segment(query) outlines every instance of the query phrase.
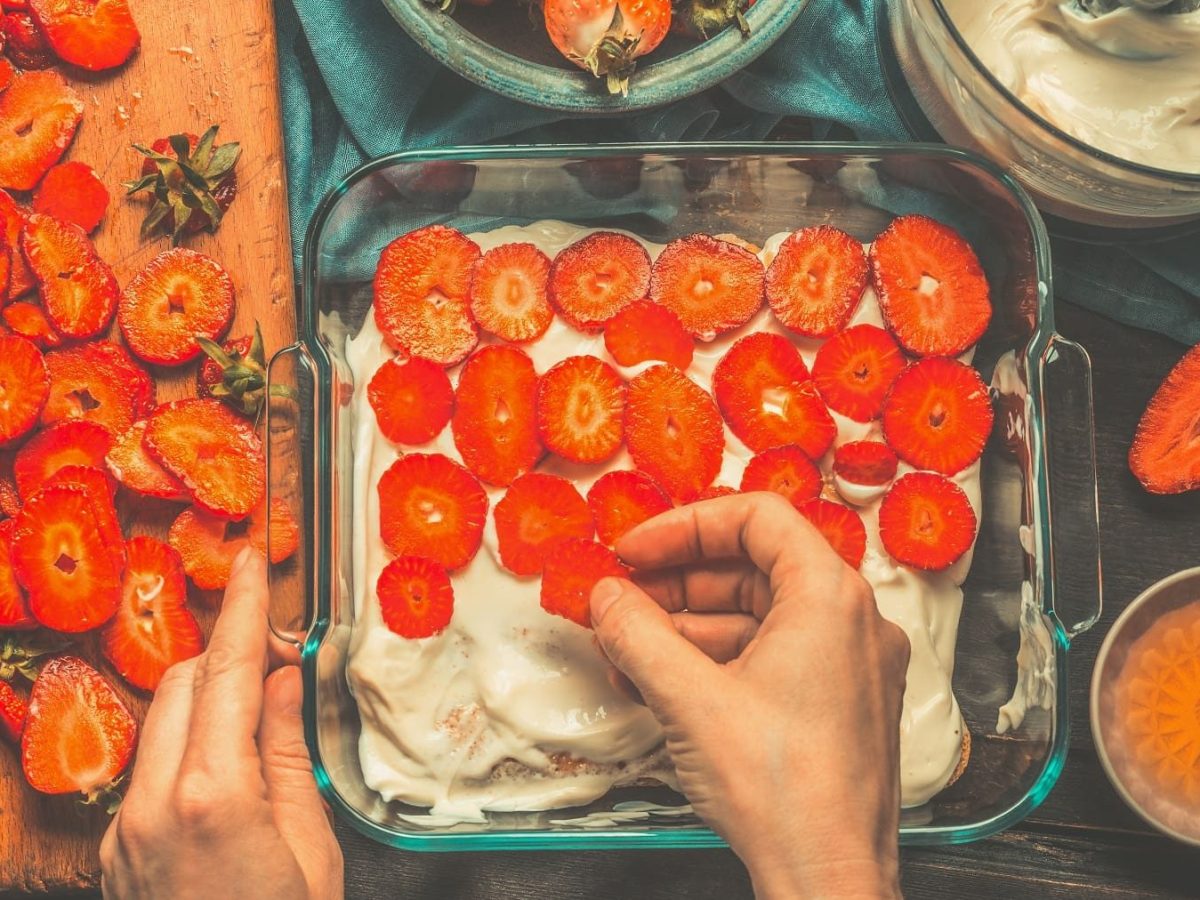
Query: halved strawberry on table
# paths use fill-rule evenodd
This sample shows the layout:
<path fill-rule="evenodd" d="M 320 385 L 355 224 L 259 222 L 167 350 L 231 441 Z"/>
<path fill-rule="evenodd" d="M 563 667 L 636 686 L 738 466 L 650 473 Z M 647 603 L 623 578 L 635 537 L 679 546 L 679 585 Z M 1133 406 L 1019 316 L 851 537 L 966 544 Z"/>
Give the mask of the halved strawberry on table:
<path fill-rule="evenodd" d="M 240 145 L 235 142 L 215 144 L 219 126 L 213 125 L 200 137 L 188 132 L 157 139 L 148 147 L 136 144 L 133 148 L 144 156 L 139 179 L 123 184 L 129 197 L 146 191 L 154 199 L 142 225 L 142 236 L 147 237 L 158 228 L 172 235 L 173 243 L 178 244 L 184 236 L 207 229 L 214 233 L 236 197 L 238 186 L 235 167 L 240 155 Z"/>
<path fill-rule="evenodd" d="M 51 167 L 62 157 L 74 136 L 82 117 L 84 104 L 75 92 L 56 71 L 25 71 L 0 96 L 0 188 L 23 191 L 32 190 Z"/>
<path fill-rule="evenodd" d="M 16 454 L 13 464 L 13 472 L 17 488 L 22 498 L 28 499 L 65 467 L 78 466 L 104 468 L 105 458 L 112 445 L 112 435 L 104 426 L 94 422 L 77 420 L 57 423 L 40 431 L 27 441 Z"/>
<path fill-rule="evenodd" d="M 747 464 L 743 472 L 740 488 L 741 492 L 768 491 L 780 494 L 798 509 L 805 503 L 818 497 L 823 485 L 821 472 L 814 462 L 798 446 L 783 446 L 768 449 L 754 456 Z"/>
<path fill-rule="evenodd" d="M 24 301 L 15 301 L 0 309 L 0 318 L 5 326 L 16 336 L 24 337 L 40 349 L 45 350 L 53 349 L 62 345 L 63 339 L 53 327 L 42 308 L 35 303 Z"/>
<path fill-rule="evenodd" d="M 21 337 L 0 335 L 0 446 L 14 443 L 30 432 L 38 422 L 49 394 L 50 380 L 43 355 L 33 343 Z"/>
<path fill-rule="evenodd" d="M 109 192 L 92 167 L 82 162 L 73 160 L 56 165 L 47 172 L 33 196 L 32 207 L 34 211 L 80 227 L 86 232 L 93 232 L 103 219 L 110 200 Z"/>
<path fill-rule="evenodd" d="M 887 392 L 896 378 L 905 369 L 906 361 L 894 339 L 886 330 L 870 324 L 860 324 L 844 330 L 825 341 L 818 350 L 812 370 L 814 384 L 829 408 L 856 422 L 867 422 L 880 416 Z"/>
<path fill-rule="evenodd" d="M 756 255 L 732 243 L 702 233 L 670 242 L 654 261 L 650 285 L 650 298 L 675 313 L 686 331 L 700 340 L 708 341 L 749 321 L 760 308 L 764 297 L 764 272 L 762 264 Z"/>
<path fill-rule="evenodd" d="M 443 632 L 452 619 L 454 603 L 452 584 L 444 568 L 429 559 L 413 556 L 400 556 L 390 561 L 382 571 L 377 581 L 376 590 L 384 623 L 392 632 L 406 639 L 418 639 L 432 637 Z"/>
<path fill-rule="evenodd" d="M 587 503 L 592 515 L 598 538 L 602 543 L 612 546 L 626 533 L 645 521 L 671 509 L 673 505 L 668 495 L 654 479 L 642 472 L 617 470 L 602 475 L 587 492 Z"/>
<path fill-rule="evenodd" d="M 857 308 L 868 281 L 868 263 L 862 245 L 849 235 L 829 224 L 797 230 L 784 240 L 767 270 L 765 278 L 766 298 L 776 318 L 788 329 L 803 336 L 817 338 L 829 337 L 844 329 Z"/>
<path fill-rule="evenodd" d="M 368 384 L 367 395 L 381 433 L 391 442 L 409 445 L 421 445 L 430 441 L 439 434 L 450 420 L 454 407 L 454 390 L 443 367 L 419 357 L 412 357 L 406 360 L 395 358 L 382 363 Z"/>
<path fill-rule="evenodd" d="M 946 569 L 969 550 L 975 539 L 977 519 L 967 496 L 959 486 L 945 476 L 930 472 L 914 472 L 903 476 L 894 483 L 882 500 L 879 511 L 880 537 L 885 549 L 900 563 L 924 570 L 936 571 Z"/>
<path fill-rule="evenodd" d="M 665 362 L 685 371 L 691 364 L 694 351 L 694 340 L 684 329 L 678 317 L 665 307 L 648 300 L 637 300 L 627 306 L 609 321 L 604 331 L 605 348 L 620 366 L 631 366 L 650 361 Z"/>
<path fill-rule="evenodd" d="M 651 263 L 645 248 L 634 238 L 614 232 L 598 231 L 587 235 L 559 252 L 552 263 L 549 279 L 549 298 L 554 307 L 568 324 L 581 332 L 598 332 L 628 305 L 646 296 L 650 286 Z"/>
<path fill-rule="evenodd" d="M 82 228 L 39 213 L 32 213 L 28 218 L 22 237 L 22 249 L 31 270 L 37 279 L 42 306 L 54 328 L 62 336 L 73 339 L 93 338 L 107 329 L 116 313 L 119 289 L 111 268 L 99 256 Z"/>
<path fill-rule="evenodd" d="M 596 583 L 604 577 L 628 578 L 631 572 L 608 547 L 591 540 L 575 538 L 558 543 L 547 557 L 543 570 L 540 599 L 541 605 L 547 612 L 567 619 L 585 628 L 591 628 L 590 595 Z"/>
<path fill-rule="evenodd" d="M 992 428 L 994 414 L 988 389 L 975 368 L 951 358 L 929 357 L 913 363 L 896 378 L 885 400 L 882 419 L 884 437 L 900 458 L 914 467 L 954 475 L 979 459 Z"/>
<path fill-rule="evenodd" d="M 170 526 L 167 543 L 180 555 L 184 571 L 200 590 L 220 590 L 227 585 L 236 556 L 249 545 L 273 564 L 282 563 L 296 552 L 299 542 L 299 528 L 287 505 L 280 498 L 273 498 L 269 507 L 262 503 L 244 519 L 237 522 L 210 514 L 194 507 L 183 510 Z M 269 538 L 267 525 L 270 521 Z"/>
<path fill-rule="evenodd" d="M 4 52 L 15 65 L 26 72 L 47 69 L 54 65 L 55 58 L 43 34 L 27 11 L 27 7 L 12 10 L 7 3 L 3 6 L 8 11 L 3 17 Z"/>
<path fill-rule="evenodd" d="M 145 449 L 144 439 L 148 421 L 143 419 L 136 422 L 123 434 L 115 440 L 105 457 L 105 462 L 111 475 L 121 484 L 128 489 L 142 495 L 172 501 L 191 501 L 190 493 L 183 482 L 162 467 Z"/>
<path fill-rule="evenodd" d="M 30 12 L 56 56 L 62 61 L 89 71 L 100 71 L 117 67 L 126 62 L 140 44 L 140 35 L 129 8 L 128 0 L 28 0 Z"/>
<path fill-rule="evenodd" d="M 553 318 L 553 310 L 548 297 L 548 283 L 551 267 L 550 259 L 532 243 L 510 243 L 500 245 L 489 250 L 476 261 L 472 275 L 469 292 L 471 313 L 481 329 L 506 341 L 517 343 L 533 341 L 545 333 Z"/>
<path fill-rule="evenodd" d="M 0 680 L 0 736 L 15 746 L 19 746 L 24 725 L 28 715 L 28 701 L 16 691 L 9 682 Z"/>
<path fill-rule="evenodd" d="M 41 417 L 43 425 L 78 419 L 103 425 L 114 435 L 123 434 L 135 421 L 146 416 L 155 408 L 156 383 L 144 369 L 137 365 L 120 345 L 104 340 L 99 340 L 48 352 L 45 357 L 51 383 L 49 396 Z"/>
<path fill-rule="evenodd" d="M 1151 398 L 1137 426 L 1128 457 L 1130 470 L 1147 491 L 1157 494 L 1177 494 L 1200 487 L 1200 394 L 1196 391 L 1200 380 L 1200 346 L 1188 351 L 1172 369 Z"/>
<path fill-rule="evenodd" d="M 861 564 L 866 550 L 866 530 L 860 515 L 842 504 L 820 498 L 815 498 L 799 505 L 798 510 L 822 535 L 843 560 L 852 568 L 857 569 Z"/>
<path fill-rule="evenodd" d="M 622 443 L 626 388 L 623 379 L 610 365 L 593 356 L 573 356 L 562 360 L 542 375 L 538 382 L 536 411 L 539 438 L 548 450 L 570 461 L 581 463 L 596 463 L 607 459 L 617 452 Z"/>
<path fill-rule="evenodd" d="M 573 484 L 563 477 L 532 472 L 516 479 L 495 507 L 494 514 L 500 558 L 505 568 L 517 575 L 535 575 L 541 573 L 547 553 L 557 544 L 569 538 L 590 539 L 593 535 L 592 517 L 587 505 Z"/>
<path fill-rule="evenodd" d="M 522 474 L 532 469 L 545 450 L 538 436 L 537 409 L 538 380 L 532 361 L 521 349 L 507 345 L 495 345 L 482 348 L 469 359 L 460 371 L 451 426 L 454 443 L 468 469 L 484 482 L 505 487 Z"/>
<path fill-rule="evenodd" d="M 413 453 L 400 458 L 385 471 L 378 484 L 381 538 L 388 549 L 399 556 L 423 556 L 450 570 L 460 568 L 470 562 L 479 549 L 488 507 L 488 498 L 476 478 L 464 468 L 443 455 Z"/>
<path fill-rule="evenodd" d="M 28 630 L 38 627 L 38 622 L 33 616 L 23 589 L 17 578 L 12 559 L 12 543 L 15 524 L 13 519 L 0 520 L 0 630 Z"/>

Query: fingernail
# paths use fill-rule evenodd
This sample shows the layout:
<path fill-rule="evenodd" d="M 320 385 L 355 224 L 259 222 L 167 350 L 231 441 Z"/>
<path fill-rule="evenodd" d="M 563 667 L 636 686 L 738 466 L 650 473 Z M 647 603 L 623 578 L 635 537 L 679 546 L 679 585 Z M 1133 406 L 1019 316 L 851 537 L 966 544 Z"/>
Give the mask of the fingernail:
<path fill-rule="evenodd" d="M 620 597 L 624 590 L 622 584 L 617 578 L 607 577 L 600 580 L 593 588 L 591 596 L 591 606 L 592 618 L 595 623 L 602 620 L 610 606 Z"/>
<path fill-rule="evenodd" d="M 238 553 L 233 562 L 231 569 L 231 578 L 238 576 L 250 561 L 255 551 L 251 546 L 247 545 Z"/>

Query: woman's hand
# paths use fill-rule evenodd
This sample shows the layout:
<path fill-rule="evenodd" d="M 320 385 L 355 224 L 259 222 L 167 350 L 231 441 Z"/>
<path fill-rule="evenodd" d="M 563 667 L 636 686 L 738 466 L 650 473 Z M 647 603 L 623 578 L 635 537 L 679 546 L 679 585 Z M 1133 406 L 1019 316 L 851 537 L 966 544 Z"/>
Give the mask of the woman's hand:
<path fill-rule="evenodd" d="M 591 600 L 596 633 L 602 647 L 661 722 L 682 789 L 697 811 L 746 862 L 759 897 L 898 897 L 899 724 L 909 650 L 903 631 L 879 615 L 870 586 L 837 556 L 815 529 L 778 495 L 758 493 L 721 498 L 675 509 L 639 526 L 617 543 L 618 554 L 638 570 L 637 583 L 607 578 L 595 587 Z"/>
<path fill-rule="evenodd" d="M 302 732 L 300 672 L 293 664 L 268 673 L 268 602 L 264 560 L 248 549 L 235 562 L 222 609 L 205 653 L 168 670 L 148 711 L 127 795 L 104 837 L 100 850 L 105 898 L 282 898 L 340 898 L 343 892 L 342 857 L 314 781 Z"/>

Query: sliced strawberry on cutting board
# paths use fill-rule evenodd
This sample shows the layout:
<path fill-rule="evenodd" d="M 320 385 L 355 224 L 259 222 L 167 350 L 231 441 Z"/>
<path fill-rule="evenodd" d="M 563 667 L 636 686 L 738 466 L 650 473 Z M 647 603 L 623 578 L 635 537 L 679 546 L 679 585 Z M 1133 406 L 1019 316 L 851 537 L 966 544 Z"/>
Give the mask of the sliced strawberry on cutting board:
<path fill-rule="evenodd" d="M 604 577 L 628 578 L 631 573 L 611 549 L 591 540 L 571 539 L 557 545 L 547 557 L 542 575 L 540 605 L 549 613 L 563 617 L 585 628 L 591 628 L 590 595 L 596 583 Z"/>
<path fill-rule="evenodd" d="M 545 333 L 553 318 L 553 310 L 548 299 L 548 283 L 551 265 L 549 258 L 531 243 L 510 243 L 495 247 L 488 251 L 475 263 L 469 291 L 471 313 L 481 329 L 506 341 L 517 343 L 533 341 Z"/>
<path fill-rule="evenodd" d="M 844 330 L 824 342 L 818 351 L 814 361 L 812 373 L 814 383 L 828 407 L 856 422 L 868 422 L 881 414 L 885 396 L 895 379 L 905 367 L 906 361 L 894 339 L 887 331 L 871 324 L 861 324 Z"/>
<path fill-rule="evenodd" d="M 757 256 L 737 245 L 706 235 L 698 234 L 670 242 L 654 262 L 650 287 L 650 298 L 675 313 L 686 331 L 698 339 L 708 341 L 720 334 L 745 324 L 761 307 L 764 294 L 764 269 Z"/>
<path fill-rule="evenodd" d="M 515 480 L 495 508 L 494 513 L 501 563 L 516 575 L 535 575 L 541 572 L 547 555 L 555 545 L 570 538 L 591 539 L 593 532 L 592 516 L 587 505 L 571 482 L 561 477 L 539 473 L 528 473 Z"/>
<path fill-rule="evenodd" d="M 901 459 L 918 469 L 928 469 L 952 476 L 974 462 L 981 456 L 993 424 L 993 411 L 988 390 L 975 368 L 953 359 L 932 357 L 915 362 L 895 379 L 884 405 L 882 421 L 885 438 Z"/>
<path fill-rule="evenodd" d="M 374 279 L 374 320 L 390 345 L 401 353 L 426 359 L 444 366 L 456 364 L 466 357 L 477 343 L 478 334 L 470 309 L 469 293 L 472 273 L 480 252 L 478 245 L 455 229 L 440 225 L 433 225 L 404 234 L 390 243 L 382 252 Z"/>
<path fill-rule="evenodd" d="M 14 64 L 22 70 L 29 71 L 47 69 L 54 65 L 55 59 L 41 31 L 27 11 L 27 5 L 6 12 L 2 20 L 4 36 L 4 51 Z M 5 3 L 3 8 L 10 10 L 9 4 Z"/>
<path fill-rule="evenodd" d="M 1175 494 L 1200 487 L 1200 348 L 1194 348 L 1182 357 L 1153 395 L 1138 424 L 1129 453 L 1130 470 L 1147 491 L 1157 494 Z"/>
<path fill-rule="evenodd" d="M 33 788 L 47 794 L 81 793 L 92 798 L 110 788 L 131 761 L 137 738 L 137 723 L 115 691 L 96 670 L 77 657 L 61 656 L 49 660 L 41 669 L 31 691 L 28 716 L 22 736 L 22 765 L 26 779 Z"/>
<path fill-rule="evenodd" d="M 8 681 L 0 681 L 0 736 L 15 746 L 19 746 L 21 737 L 28 714 L 28 701 L 17 692 Z"/>
<path fill-rule="evenodd" d="M 592 515 L 598 537 L 602 543 L 612 546 L 626 533 L 643 522 L 672 508 L 672 502 L 664 489 L 650 477 L 642 472 L 618 470 L 606 473 L 593 484 L 587 495 L 587 503 Z"/>
<path fill-rule="evenodd" d="M 136 687 L 150 691 L 156 690 L 167 669 L 172 665 L 200 654 L 204 647 L 203 635 L 195 618 L 187 606 L 187 586 L 181 557 L 172 547 L 154 538 L 137 536 L 125 543 L 127 562 L 122 581 L 122 598 L 116 613 L 101 632 L 101 651 L 123 678 Z"/>
<path fill-rule="evenodd" d="M 720 470 L 724 445 L 724 433 L 719 412 L 712 398 L 679 370 L 667 365 L 657 365 L 636 376 L 628 385 L 625 425 L 627 447 L 636 465 L 663 486 L 675 499 L 687 502 L 710 485 Z"/>
<path fill-rule="evenodd" d="M 36 287 L 36 280 L 21 251 L 21 235 L 26 223 L 28 212 L 17 204 L 6 191 L 0 189 L 0 230 L 10 250 L 11 266 L 7 297 L 11 300 L 15 300 Z"/>
<path fill-rule="evenodd" d="M 9 289 L 13 255 L 12 250 L 4 235 L 0 232 L 0 308 L 9 301 Z M 17 249 L 17 254 L 20 255 L 19 243 Z M 1 335 L 4 330 L 0 330 Z"/>
<path fill-rule="evenodd" d="M 928 472 L 915 472 L 903 476 L 894 483 L 882 500 L 879 511 L 880 536 L 885 549 L 900 563 L 924 570 L 937 571 L 949 567 L 970 549 L 975 539 L 977 520 L 968 498 L 959 486 L 945 476 Z"/>
<path fill-rule="evenodd" d="M 59 73 L 52 71 L 27 71 L 17 78 L 0 96 L 0 187 L 10 190 L 28 191 L 33 189 L 49 169 L 62 157 L 73 138 L 83 114 L 84 104 Z"/>
<path fill-rule="evenodd" d="M 32 302 L 16 301 L 0 309 L 0 318 L 5 326 L 15 335 L 27 339 L 40 349 L 45 350 L 56 348 L 62 344 L 63 339 L 55 330 L 41 307 Z"/>
<path fill-rule="evenodd" d="M 123 569 L 125 564 L 124 539 L 115 506 L 115 488 L 108 476 L 101 469 L 91 466 L 70 465 L 60 468 L 46 484 L 75 486 L 85 491 L 90 502 L 100 534 L 118 569 Z"/>
<path fill-rule="evenodd" d="M 34 211 L 77 226 L 90 233 L 96 229 L 104 216 L 110 200 L 109 192 L 92 167 L 80 161 L 69 161 L 55 166 L 46 173 L 34 195 L 32 204 Z"/>
<path fill-rule="evenodd" d="M 390 561 L 377 580 L 376 591 L 385 625 L 395 634 L 408 639 L 429 638 L 441 633 L 449 624 L 453 615 L 454 600 L 452 584 L 444 568 L 426 558 L 411 556 L 401 556 Z"/>
<path fill-rule="evenodd" d="M 417 357 L 406 360 L 392 359 L 381 365 L 368 384 L 367 395 L 381 433 L 391 442 L 409 445 L 423 445 L 437 436 L 449 422 L 454 406 L 454 390 L 442 366 Z"/>
<path fill-rule="evenodd" d="M 167 366 L 181 365 L 200 356 L 201 348 L 196 337 L 217 341 L 231 325 L 236 295 L 232 280 L 223 267 L 209 256 L 181 247 L 177 247 L 163 252 L 150 261 L 127 285 L 119 300 L 118 321 L 123 336 L 132 353 L 150 363 Z"/>
<path fill-rule="evenodd" d="M 143 444 L 154 459 L 188 488 L 197 506 L 215 515 L 236 519 L 245 518 L 261 501 L 265 492 L 265 460 L 261 442 L 251 426 L 216 399 L 188 399 L 162 404 L 149 418 Z"/>
<path fill-rule="evenodd" d="M 390 551 L 400 556 L 421 556 L 432 560 L 451 571 L 469 563 L 480 547 L 489 499 L 474 476 L 462 466 L 439 454 L 409 454 L 394 462 L 380 479 L 378 486 L 381 538 Z"/>
<path fill-rule="evenodd" d="M 741 492 L 766 491 L 777 493 L 789 500 L 798 509 L 804 503 L 817 497 L 820 493 L 823 483 L 820 469 L 798 446 L 782 446 L 763 451 L 752 458 L 744 469 L 740 487 Z"/>
<path fill-rule="evenodd" d="M 855 485 L 875 486 L 889 484 L 894 478 L 898 468 L 898 458 L 888 445 L 880 441 L 863 440 L 846 443 L 835 449 L 833 471 L 841 479 Z"/>
<path fill-rule="evenodd" d="M 89 71 L 99 71 L 114 68 L 126 62 L 140 44 L 140 35 L 129 8 L 128 0 L 29 0 L 29 9 L 55 55 L 62 61 Z"/>
<path fill-rule="evenodd" d="M 558 253 L 550 270 L 549 295 L 553 306 L 572 327 L 585 332 L 598 332 L 627 305 L 646 296 L 650 283 L 651 263 L 645 248 L 634 238 L 613 232 L 599 231 L 588 235 Z"/>
<path fill-rule="evenodd" d="M 798 510 L 822 535 L 843 560 L 852 568 L 856 569 L 861 565 L 866 547 L 866 530 L 860 515 L 853 510 L 839 503 L 819 498 L 815 498 L 799 505 Z"/>
<path fill-rule="evenodd" d="M 765 282 L 767 300 L 777 319 L 791 331 L 807 337 L 821 338 L 833 335 L 846 326 L 857 307 L 868 282 L 868 263 L 862 245 L 848 234 L 832 226 L 823 225 L 801 229 L 791 234 L 780 246 L 766 273 Z"/>
<path fill-rule="evenodd" d="M 0 445 L 12 443 L 25 436 L 36 425 L 49 394 L 50 382 L 43 355 L 33 343 L 21 337 L 0 335 Z"/>
<path fill-rule="evenodd" d="M 183 482 L 164 469 L 145 449 L 144 440 L 148 420 L 139 420 L 114 442 L 104 458 L 110 474 L 127 489 L 146 496 L 175 501 L 190 501 L 190 494 Z"/>
<path fill-rule="evenodd" d="M 694 340 L 684 329 L 678 317 L 665 307 L 648 300 L 639 300 L 628 305 L 609 321 L 604 332 L 605 348 L 620 366 L 632 366 L 651 361 L 661 361 L 675 366 L 683 371 L 691 365 L 694 349 Z"/>
<path fill-rule="evenodd" d="M 18 490 L 22 498 L 28 499 L 66 466 L 104 467 L 104 459 L 112 445 L 112 434 L 98 423 L 83 421 L 66 421 L 46 428 L 36 434 L 18 451 L 13 464 L 13 473 Z"/>
<path fill-rule="evenodd" d="M 137 420 L 149 414 L 155 407 L 155 383 L 146 371 L 135 363 L 120 345 L 104 340 L 52 351 L 46 354 L 46 364 L 51 380 L 50 394 L 41 417 L 43 425 L 78 419 L 101 424 L 114 435 L 123 434 Z"/>
<path fill-rule="evenodd" d="M 12 542 L 15 523 L 13 519 L 0 520 L 0 630 L 24 630 L 36 628 L 39 624 L 30 611 L 25 593 L 17 579 L 12 559 Z"/>
<path fill-rule="evenodd" d="M 57 332 L 67 338 L 84 339 L 94 337 L 107 329 L 116 312 L 119 289 L 111 269 L 99 256 L 85 232 L 76 225 L 65 223 L 40 213 L 33 213 L 29 217 L 22 236 L 22 249 L 30 268 L 38 282 L 43 309 Z"/>
<path fill-rule="evenodd" d="M 617 452 L 622 443 L 626 388 L 621 376 L 610 366 L 594 356 L 573 356 L 561 361 L 541 376 L 538 384 L 536 408 L 538 433 L 545 447 L 563 458 L 580 463 L 595 463 L 607 459 Z"/>
<path fill-rule="evenodd" d="M 991 317 L 988 283 L 973 249 L 954 229 L 922 215 L 906 215 L 895 219 L 873 244 L 869 255 L 873 281 L 885 321 L 905 351 L 918 356 L 957 356 L 975 344 L 985 332 Z"/>
<path fill-rule="evenodd" d="M 451 426 L 455 445 L 468 469 L 486 483 L 507 487 L 516 477 L 532 469 L 544 451 L 537 430 L 537 401 L 538 381 L 532 361 L 523 351 L 509 345 L 496 345 L 483 348 L 470 358 L 460 372 Z"/>
<path fill-rule="evenodd" d="M 240 523 L 216 516 L 194 507 L 182 510 L 169 529 L 168 542 L 180 555 L 185 572 L 201 590 L 216 590 L 225 588 L 231 574 L 233 564 L 240 552 L 249 545 L 273 564 L 283 562 L 295 552 L 299 542 L 298 526 L 287 507 L 279 498 L 273 498 L 269 511 L 264 501 Z M 267 530 L 268 515 L 270 520 L 269 548 Z"/>

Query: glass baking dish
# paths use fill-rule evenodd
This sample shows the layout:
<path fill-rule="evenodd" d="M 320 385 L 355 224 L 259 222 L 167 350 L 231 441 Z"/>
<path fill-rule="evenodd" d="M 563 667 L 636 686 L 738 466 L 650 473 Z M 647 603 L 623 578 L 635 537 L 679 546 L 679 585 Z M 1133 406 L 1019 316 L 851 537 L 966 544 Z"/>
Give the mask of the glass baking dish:
<path fill-rule="evenodd" d="M 276 355 L 270 368 L 273 381 L 297 378 L 311 403 L 298 411 L 302 453 L 270 461 L 304 483 L 309 558 L 308 623 L 302 644 L 305 734 L 320 788 L 337 814 L 380 842 L 411 850 L 710 847 L 723 843 L 667 788 L 620 788 L 584 808 L 543 812 L 489 813 L 484 823 L 449 823 L 402 803 L 385 803 L 364 784 L 358 758 L 359 716 L 345 673 L 353 616 L 353 434 L 350 399 L 355 385 L 344 351 L 370 309 L 374 268 L 381 250 L 394 236 L 434 221 L 469 232 L 554 218 L 581 225 L 626 229 L 658 243 L 698 231 L 735 234 L 756 242 L 776 232 L 830 221 L 868 242 L 897 214 L 921 211 L 954 225 L 975 245 L 993 286 L 996 314 L 974 360 L 998 391 L 998 427 L 982 465 L 984 512 L 959 630 L 953 685 L 972 736 L 971 760 L 960 780 L 924 806 L 904 811 L 900 837 L 905 844 L 940 844 L 978 839 L 1018 821 L 1044 799 L 1062 768 L 1068 744 L 1067 659 L 1070 640 L 1099 616 L 1100 590 L 1089 360 L 1081 348 L 1055 334 L 1047 241 L 1041 221 L 1023 191 L 998 168 L 966 152 L 934 145 L 721 144 L 584 147 L 478 147 L 392 155 L 359 168 L 321 203 L 305 243 L 300 341 Z"/>

